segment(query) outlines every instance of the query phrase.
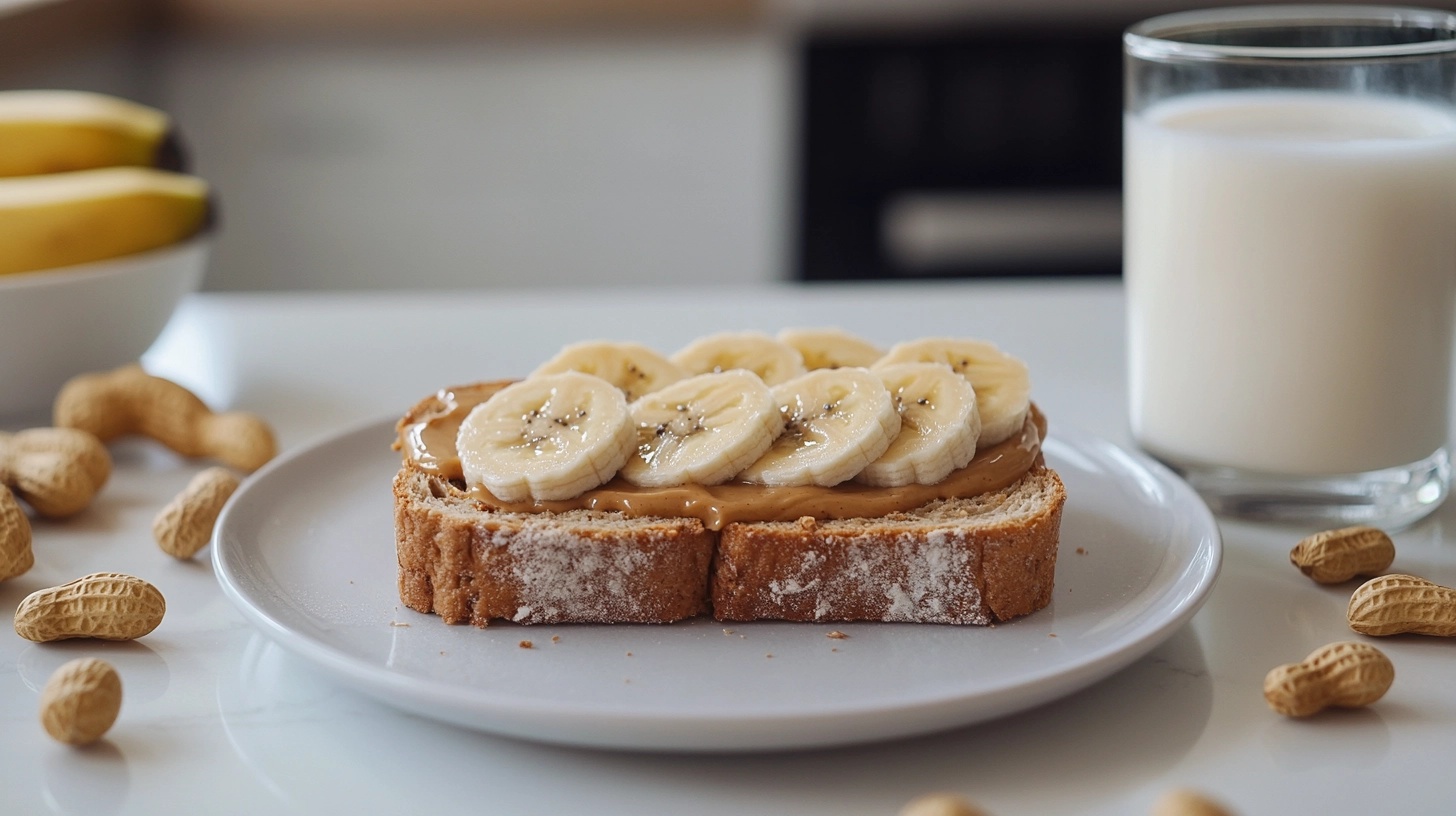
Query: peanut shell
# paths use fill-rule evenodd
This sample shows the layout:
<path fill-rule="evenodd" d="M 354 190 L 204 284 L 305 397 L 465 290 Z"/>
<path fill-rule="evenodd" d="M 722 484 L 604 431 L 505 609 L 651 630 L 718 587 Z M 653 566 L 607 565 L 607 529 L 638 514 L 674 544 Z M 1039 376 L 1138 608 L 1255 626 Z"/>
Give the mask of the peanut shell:
<path fill-rule="evenodd" d="M 1221 804 L 1198 792 L 1186 789 L 1175 789 L 1166 793 L 1155 802 L 1151 812 L 1152 816 L 1231 816 L 1230 812 Z"/>
<path fill-rule="evenodd" d="M 1416 576 L 1392 573 L 1369 580 L 1354 591 L 1347 607 L 1347 620 L 1352 630 L 1365 635 L 1382 636 L 1406 633 L 1446 637 L 1456 636 L 1456 591 Z"/>
<path fill-rule="evenodd" d="M 179 559 L 190 559 L 209 542 L 217 519 L 224 505 L 240 484 L 239 479 L 226 468 L 214 467 L 198 473 L 181 492 L 158 513 L 153 522 L 153 537 L 163 551 Z"/>
<path fill-rule="evenodd" d="M 1369 526 L 1353 526 L 1319 533 L 1301 540 L 1290 553 L 1290 561 L 1304 573 L 1318 583 L 1329 584 L 1341 583 L 1361 575 L 1377 575 L 1388 569 L 1395 557 L 1394 543 L 1385 532 Z"/>
<path fill-rule="evenodd" d="M 42 692 L 40 704 L 40 719 L 46 732 L 58 741 L 73 745 L 86 745 L 100 739 L 113 725 L 119 713 L 122 697 L 122 688 L 119 676 L 111 665 L 97 658 L 81 658 L 62 665 L 49 679 Z"/>
<path fill-rule="evenodd" d="M 80 375 L 64 384 L 53 405 L 53 421 L 57 427 L 76 428 L 92 433 L 104 443 L 128 435 L 140 435 L 154 439 L 185 457 L 211 457 L 248 473 L 260 467 L 276 454 L 277 446 L 271 427 L 257 415 L 244 412 L 215 413 L 196 395 L 178 383 L 145 373 L 141 366 L 132 364 L 107 372 Z"/>
<path fill-rule="evenodd" d="M 95 573 L 59 586 L 37 591 L 23 599 L 15 613 L 14 626 L 16 633 L 27 640 L 43 642 L 74 638 L 94 638 L 108 640 L 132 640 L 148 634 L 159 625 L 165 613 L 165 599 L 155 587 L 142 579 L 120 573 Z"/>
<path fill-rule="evenodd" d="M 14 433 L 0 433 L 0 484 L 7 485 L 39 514 L 51 519 L 73 515 L 87 507 L 109 479 L 112 467 L 110 455 L 100 440 L 86 431 L 67 428 L 33 428 Z"/>
<path fill-rule="evenodd" d="M 0 581 L 8 580 L 26 572 L 32 567 L 34 562 L 31 527 L 28 520 L 10 490 L 0 483 Z"/>
<path fill-rule="evenodd" d="M 1267 673 L 1264 684 L 1264 696 L 1270 707 L 1278 713 L 1293 717 L 1306 717 L 1330 707 L 1356 708 L 1366 706 L 1380 699 L 1394 682 L 1394 667 L 1390 660 L 1376 648 L 1366 643 L 1347 641 L 1329 644 L 1314 651 L 1301 662 L 1279 666 Z"/>
<path fill-rule="evenodd" d="M 986 812 L 959 795 L 948 793 L 933 793 L 918 797 L 905 804 L 899 812 L 897 816 L 987 816 Z"/>

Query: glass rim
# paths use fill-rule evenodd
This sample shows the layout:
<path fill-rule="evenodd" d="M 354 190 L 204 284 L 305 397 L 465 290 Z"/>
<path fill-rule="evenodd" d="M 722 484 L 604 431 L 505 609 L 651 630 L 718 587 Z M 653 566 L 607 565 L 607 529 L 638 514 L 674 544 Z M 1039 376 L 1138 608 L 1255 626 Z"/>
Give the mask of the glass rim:
<path fill-rule="evenodd" d="M 1125 52 L 1130 56 L 1155 59 L 1209 59 L 1242 58 L 1300 60 L 1373 59 L 1456 53 L 1456 13 L 1420 7 L 1340 5 L 1268 5 L 1264 6 L 1240 6 L 1166 14 L 1144 20 L 1129 27 L 1123 37 Z M 1417 42 L 1362 46 L 1259 46 L 1225 45 L 1180 41 L 1177 36 L 1213 30 L 1227 30 L 1272 24 L 1299 25 L 1373 24 L 1409 30 L 1426 30 L 1434 36 Z M 1443 40 L 1433 35 L 1445 31 L 1449 36 Z"/>

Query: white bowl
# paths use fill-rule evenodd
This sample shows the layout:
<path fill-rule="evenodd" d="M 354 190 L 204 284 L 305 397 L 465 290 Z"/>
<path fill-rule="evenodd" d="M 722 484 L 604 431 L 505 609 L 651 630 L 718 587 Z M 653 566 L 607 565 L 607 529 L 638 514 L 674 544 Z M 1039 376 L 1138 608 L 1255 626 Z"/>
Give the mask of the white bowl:
<path fill-rule="evenodd" d="M 160 249 L 115 259 L 57 269 L 0 276 L 0 417 L 47 411 L 61 386 L 76 374 L 113 368 L 137 360 L 156 340 L 183 296 L 198 289 L 210 250 L 210 239 L 205 236 Z"/>

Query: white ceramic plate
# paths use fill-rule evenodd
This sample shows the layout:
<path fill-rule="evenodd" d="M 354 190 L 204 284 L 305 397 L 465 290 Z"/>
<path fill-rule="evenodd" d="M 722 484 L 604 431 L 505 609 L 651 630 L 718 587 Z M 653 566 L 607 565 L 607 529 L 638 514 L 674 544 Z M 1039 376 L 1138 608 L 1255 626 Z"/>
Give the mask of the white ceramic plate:
<path fill-rule="evenodd" d="M 245 483 L 225 509 L 214 536 L 214 568 L 227 595 L 268 637 L 341 682 L 399 708 L 461 726 L 548 742 L 641 750 L 730 751 L 826 746 L 907 736 L 971 724 L 1050 701 L 1108 676 L 1154 648 L 1194 615 L 1214 583 L 1222 557 L 1218 529 L 1207 508 L 1186 485 L 1155 461 L 1060 426 L 1044 450 L 1068 486 L 1054 599 L 1042 612 L 996 627 L 883 624 L 718 623 L 707 618 L 669 625 L 451 626 L 402 606 L 397 596 L 390 480 L 398 468 L 390 422 L 378 422 L 280 458 Z"/>

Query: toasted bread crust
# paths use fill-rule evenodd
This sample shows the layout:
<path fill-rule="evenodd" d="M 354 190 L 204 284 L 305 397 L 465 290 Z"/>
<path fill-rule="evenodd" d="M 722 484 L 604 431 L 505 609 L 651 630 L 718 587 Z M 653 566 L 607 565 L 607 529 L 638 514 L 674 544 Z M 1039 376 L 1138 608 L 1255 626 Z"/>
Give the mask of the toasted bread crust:
<path fill-rule="evenodd" d="M 405 466 L 394 481 L 400 596 L 410 609 L 438 614 L 449 623 L 471 622 L 480 627 L 499 619 L 528 623 L 670 622 L 711 611 L 720 620 L 777 619 L 803 621 L 871 620 L 985 625 L 1034 612 L 1050 603 L 1065 489 L 1055 472 L 1039 464 L 1013 485 L 981 496 L 934 502 L 916 510 L 873 519 L 739 523 L 714 534 L 695 519 L 624 517 L 616 513 L 581 510 L 558 514 L 497 513 L 484 510 L 450 482 Z"/>
<path fill-rule="evenodd" d="M 470 622 L 480 627 L 497 618 L 525 623 L 596 622 L 671 622 L 707 612 L 706 584 L 715 538 L 697 519 L 624 519 L 617 514 L 586 511 L 552 515 L 489 513 L 476 508 L 466 495 L 435 477 L 404 467 L 394 481 L 400 599 L 412 610 L 437 613 L 448 623 Z"/>
<path fill-rule="evenodd" d="M 972 498 L 934 502 L 910 512 L 874 519 L 729 524 L 722 533 L 711 583 L 713 614 L 721 620 L 781 619 L 799 621 L 865 620 L 963 624 L 986 624 L 1028 614 L 1050 603 L 1065 489 L 1054 471 L 1039 465 L 1009 488 Z"/>

